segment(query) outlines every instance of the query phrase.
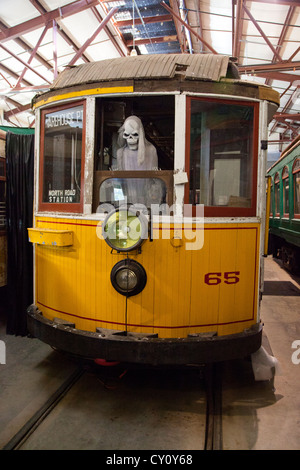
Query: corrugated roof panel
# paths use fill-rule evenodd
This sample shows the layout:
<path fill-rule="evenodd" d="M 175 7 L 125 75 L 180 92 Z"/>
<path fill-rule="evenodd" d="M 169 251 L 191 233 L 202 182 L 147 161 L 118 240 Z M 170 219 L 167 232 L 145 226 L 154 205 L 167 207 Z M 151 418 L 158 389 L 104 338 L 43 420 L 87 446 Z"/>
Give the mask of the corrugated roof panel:
<path fill-rule="evenodd" d="M 155 55 L 117 58 L 118 59 L 109 59 L 97 62 L 85 64 L 66 70 L 59 75 L 51 88 L 54 89 L 86 83 L 110 80 L 131 79 L 147 79 L 172 78 L 176 72 L 176 68 L 177 64 L 186 65 L 187 68 L 183 75 L 186 79 L 203 80 L 210 80 L 217 81 L 226 76 L 229 60 L 228 56 L 221 56 L 213 54 L 199 54 L 195 55 L 181 54 L 159 54 Z"/>
<path fill-rule="evenodd" d="M 195 61 L 194 66 L 194 77 L 192 78 L 198 78 L 198 77 L 202 78 L 206 78 L 208 75 L 210 68 L 210 60 L 212 60 L 211 54 L 206 54 L 202 56 L 201 55 L 202 59 L 201 61 Z M 213 71 L 211 71 L 211 76 L 213 73 Z M 187 74 L 190 72 L 188 70 Z"/>
<path fill-rule="evenodd" d="M 149 60 L 149 67 L 142 67 L 140 71 L 140 77 L 143 78 L 149 77 L 150 78 L 155 78 L 159 77 L 166 78 L 171 76 L 173 63 L 174 63 L 174 56 L 162 55 L 154 56 L 153 54 L 151 62 Z"/>

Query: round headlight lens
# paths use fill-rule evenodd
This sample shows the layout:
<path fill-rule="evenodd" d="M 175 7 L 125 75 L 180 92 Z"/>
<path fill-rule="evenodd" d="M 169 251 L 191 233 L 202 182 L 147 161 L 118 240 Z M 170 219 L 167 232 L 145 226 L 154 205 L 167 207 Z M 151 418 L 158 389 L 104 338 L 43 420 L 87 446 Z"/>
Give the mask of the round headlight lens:
<path fill-rule="evenodd" d="M 113 286 L 120 294 L 128 296 L 128 297 L 140 293 L 144 288 L 146 284 L 147 278 L 146 273 L 142 265 L 134 260 L 133 260 L 127 258 L 117 263 L 112 269 L 111 274 L 111 281 Z"/>
<path fill-rule="evenodd" d="M 119 209 L 107 215 L 107 216 L 103 223 L 102 235 L 110 247 L 118 251 L 130 251 L 140 246 L 144 239 L 146 239 L 148 235 L 148 222 L 146 218 L 143 214 L 139 214 L 129 209 Z"/>
<path fill-rule="evenodd" d="M 137 283 L 137 277 L 135 273 L 131 270 L 125 267 L 125 268 L 119 270 L 116 275 L 115 278 L 116 282 L 120 288 L 120 289 L 125 290 L 130 290 L 130 291 L 136 287 Z"/>

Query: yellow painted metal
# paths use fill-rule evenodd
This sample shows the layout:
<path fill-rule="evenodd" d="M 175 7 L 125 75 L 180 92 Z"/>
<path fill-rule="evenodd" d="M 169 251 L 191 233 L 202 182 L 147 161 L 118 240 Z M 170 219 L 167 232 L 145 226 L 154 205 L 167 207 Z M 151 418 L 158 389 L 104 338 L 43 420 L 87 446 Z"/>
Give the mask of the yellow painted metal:
<path fill-rule="evenodd" d="M 266 100 L 272 102 L 274 102 L 278 107 L 280 104 L 280 94 L 276 91 L 270 87 L 262 86 L 258 86 L 259 92 L 259 99 L 262 100 Z"/>
<path fill-rule="evenodd" d="M 35 250 L 36 294 L 36 303 L 47 318 L 52 319 L 56 317 L 75 322 L 76 328 L 93 331 L 98 327 L 139 332 L 158 333 L 159 337 L 185 337 L 190 334 L 212 331 L 217 331 L 219 335 L 239 333 L 257 322 L 259 250 L 260 228 L 259 223 L 237 224 L 207 224 L 203 227 L 186 226 L 182 232 L 182 243 L 178 243 L 178 230 L 172 226 L 168 238 L 168 226 L 154 224 L 153 241 L 145 240 L 140 253 L 130 252 L 127 256 L 140 262 L 147 272 L 147 284 L 141 293 L 127 299 L 115 291 L 110 280 L 110 273 L 113 266 L 127 255 L 113 252 L 103 239 L 96 236 L 101 224 L 94 220 L 64 219 L 37 217 L 36 226 L 41 230 L 45 228 L 67 230 L 72 229 L 74 234 L 72 247 L 54 248 L 49 245 L 37 245 Z M 194 235 L 195 242 L 200 233 L 205 236 L 203 246 L 196 250 L 186 248 Z"/>
<path fill-rule="evenodd" d="M 73 232 L 69 230 L 60 230 L 45 228 L 47 229 L 33 228 L 28 228 L 28 234 L 30 243 L 36 243 L 42 245 L 48 245 L 60 247 L 63 246 L 71 246 L 73 243 Z"/>
<path fill-rule="evenodd" d="M 37 101 L 34 105 L 33 110 L 43 105 L 48 104 L 67 99 L 73 98 L 77 98 L 85 96 L 94 95 L 110 94 L 121 93 L 129 93 L 133 92 L 133 86 L 117 86 L 113 87 L 104 87 L 74 91 L 52 96 L 46 99 L 41 99 L 40 101 L 37 97 Z"/>
<path fill-rule="evenodd" d="M 268 256 L 268 250 L 269 230 L 269 223 L 270 211 L 271 191 L 271 176 L 267 176 L 267 182 L 266 201 L 266 205 L 265 224 L 265 231 L 264 250 L 264 256 Z"/>

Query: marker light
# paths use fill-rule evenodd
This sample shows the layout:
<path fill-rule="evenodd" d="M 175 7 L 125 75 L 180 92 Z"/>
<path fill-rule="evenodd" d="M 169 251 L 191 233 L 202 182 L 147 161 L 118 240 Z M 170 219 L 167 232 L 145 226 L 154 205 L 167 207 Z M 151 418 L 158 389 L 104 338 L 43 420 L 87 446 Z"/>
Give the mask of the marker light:
<path fill-rule="evenodd" d="M 148 236 L 148 221 L 144 215 L 135 210 L 125 208 L 121 208 L 108 214 L 103 223 L 102 234 L 109 246 L 118 251 L 130 251 L 139 247 Z"/>
<path fill-rule="evenodd" d="M 128 297 L 140 293 L 144 288 L 146 284 L 147 278 L 146 273 L 142 265 L 134 260 L 127 258 L 117 263 L 112 269 L 111 274 L 111 281 L 113 286 L 120 294 L 128 296 Z"/>

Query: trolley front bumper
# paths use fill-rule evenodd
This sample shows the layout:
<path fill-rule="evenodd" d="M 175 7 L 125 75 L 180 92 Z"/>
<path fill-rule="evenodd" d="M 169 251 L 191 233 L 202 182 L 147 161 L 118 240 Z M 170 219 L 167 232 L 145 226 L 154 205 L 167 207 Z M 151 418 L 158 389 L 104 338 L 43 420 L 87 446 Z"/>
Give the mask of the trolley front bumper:
<path fill-rule="evenodd" d="M 76 329 L 74 325 L 46 319 L 35 305 L 31 305 L 27 311 L 27 320 L 28 330 L 31 335 L 59 350 L 78 356 L 93 359 L 101 358 L 107 361 L 115 361 L 131 363 L 158 365 L 176 365 L 209 363 L 246 357 L 258 350 L 261 345 L 262 335 L 262 325 L 259 323 L 241 333 L 223 336 L 217 336 L 214 332 L 189 336 L 185 338 L 173 338 L 169 339 L 159 338 L 153 335 L 129 333 L 112 330 L 106 330 L 99 328 L 96 332 L 92 332 Z"/>

